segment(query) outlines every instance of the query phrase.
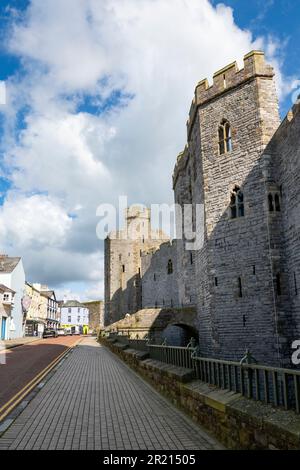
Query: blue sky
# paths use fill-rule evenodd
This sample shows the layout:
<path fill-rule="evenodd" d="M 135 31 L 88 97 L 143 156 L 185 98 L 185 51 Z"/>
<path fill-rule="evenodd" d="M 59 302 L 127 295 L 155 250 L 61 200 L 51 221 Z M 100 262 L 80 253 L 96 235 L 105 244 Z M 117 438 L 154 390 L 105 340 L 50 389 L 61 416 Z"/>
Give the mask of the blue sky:
<path fill-rule="evenodd" d="M 254 40 L 261 37 L 282 76 L 281 92 L 288 90 L 294 81 L 300 79 L 300 61 L 298 45 L 300 41 L 299 0 L 226 0 L 216 9 L 221 2 L 212 0 L 109 0 L 0 0 L 0 80 L 7 82 L 11 100 L 0 118 L 0 212 L 0 250 L 23 257 L 28 281 L 47 283 L 68 293 L 76 292 L 88 299 L 103 295 L 103 243 L 96 238 L 96 209 L 100 203 L 113 203 L 119 195 L 127 195 L 129 203 L 173 203 L 171 178 L 176 157 L 186 143 L 186 120 L 196 82 L 206 77 L 211 81 L 214 72 L 224 66 L 253 49 Z M 282 118 L 292 105 L 291 93 L 285 93 L 280 105 Z"/>
<path fill-rule="evenodd" d="M 18 58 L 8 53 L 7 52 L 7 41 L 8 37 L 7 34 L 10 23 L 11 15 L 10 13 L 12 9 L 20 12 L 25 11 L 29 3 L 29 0 L 0 0 L 0 19 L 1 23 L 0 34 L 1 41 L 0 50 L 0 80 L 6 80 L 10 76 L 14 74 L 20 67 L 20 62 Z"/>

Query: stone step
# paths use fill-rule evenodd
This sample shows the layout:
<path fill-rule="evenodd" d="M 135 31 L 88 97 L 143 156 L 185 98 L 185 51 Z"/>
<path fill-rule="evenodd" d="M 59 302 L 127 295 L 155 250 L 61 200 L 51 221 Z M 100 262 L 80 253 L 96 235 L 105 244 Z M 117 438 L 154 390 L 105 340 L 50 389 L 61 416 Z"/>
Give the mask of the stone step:
<path fill-rule="evenodd" d="M 133 356 L 139 360 L 143 361 L 144 360 L 148 358 L 149 358 L 149 353 L 145 351 L 136 350 L 136 349 L 129 348 L 124 351 L 125 353 Z"/>
<path fill-rule="evenodd" d="M 143 361 L 143 365 L 147 368 L 151 368 L 158 369 L 162 370 L 167 375 L 172 378 L 175 378 L 180 382 L 184 383 L 189 382 L 194 379 L 194 371 L 195 370 L 186 368 L 175 366 L 171 364 L 167 364 L 156 360 L 151 359 L 147 359 Z"/>

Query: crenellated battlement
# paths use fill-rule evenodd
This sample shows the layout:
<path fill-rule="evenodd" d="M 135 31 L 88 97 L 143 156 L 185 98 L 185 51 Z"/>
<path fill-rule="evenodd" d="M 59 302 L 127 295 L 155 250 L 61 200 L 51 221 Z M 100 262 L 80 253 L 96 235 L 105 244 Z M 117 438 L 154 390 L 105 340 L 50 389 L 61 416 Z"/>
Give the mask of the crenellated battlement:
<path fill-rule="evenodd" d="M 279 144 L 289 139 L 289 135 L 293 132 L 293 127 L 299 123 L 300 115 L 300 98 L 298 98 L 297 102 L 292 106 L 276 131 L 273 136 L 271 140 L 265 150 L 265 153 L 273 154 L 276 150 L 273 149 L 278 148 Z"/>
<path fill-rule="evenodd" d="M 201 80 L 197 85 L 195 89 L 195 94 L 190 108 L 189 117 L 187 123 L 187 131 L 189 136 L 193 124 L 197 108 L 231 89 L 235 88 L 244 82 L 259 76 L 261 77 L 272 78 L 274 75 L 273 67 L 265 62 L 264 52 L 260 51 L 252 51 L 244 56 L 244 68 L 239 69 L 236 62 L 231 63 L 218 71 L 213 75 L 213 83 L 210 87 L 208 80 L 206 79 Z"/>

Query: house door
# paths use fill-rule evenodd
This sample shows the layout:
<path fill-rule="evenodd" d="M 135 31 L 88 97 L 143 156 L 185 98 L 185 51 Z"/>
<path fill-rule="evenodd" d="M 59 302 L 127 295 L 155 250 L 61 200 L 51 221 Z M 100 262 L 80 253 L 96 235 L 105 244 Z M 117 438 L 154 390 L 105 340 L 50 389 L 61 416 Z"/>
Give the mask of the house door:
<path fill-rule="evenodd" d="M 7 319 L 6 317 L 2 317 L 1 330 L 1 340 L 5 340 L 6 334 L 6 325 Z"/>

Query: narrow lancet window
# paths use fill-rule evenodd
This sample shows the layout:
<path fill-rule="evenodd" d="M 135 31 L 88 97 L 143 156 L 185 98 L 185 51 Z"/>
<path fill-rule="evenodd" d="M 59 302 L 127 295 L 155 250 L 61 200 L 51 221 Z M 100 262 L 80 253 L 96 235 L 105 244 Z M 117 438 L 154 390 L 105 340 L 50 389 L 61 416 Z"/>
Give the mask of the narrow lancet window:
<path fill-rule="evenodd" d="M 232 149 L 232 141 L 231 128 L 229 122 L 225 120 L 224 119 L 219 127 L 218 133 L 219 147 L 219 153 L 220 155 L 231 151 Z"/>
<path fill-rule="evenodd" d="M 172 274 L 173 272 L 173 264 L 171 258 L 168 262 L 168 265 L 167 270 L 168 274 Z"/>
<path fill-rule="evenodd" d="M 238 217 L 244 217 L 245 213 L 244 206 L 244 196 L 242 192 L 239 187 L 236 186 L 231 194 L 230 209 L 231 218 L 234 219 Z"/>
<path fill-rule="evenodd" d="M 239 296 L 240 298 L 243 297 L 242 285 L 242 281 L 241 277 L 238 278 L 238 282 Z"/>
<path fill-rule="evenodd" d="M 281 285 L 281 277 L 280 273 L 277 273 L 276 278 L 276 291 L 278 296 L 280 296 L 282 292 Z"/>

